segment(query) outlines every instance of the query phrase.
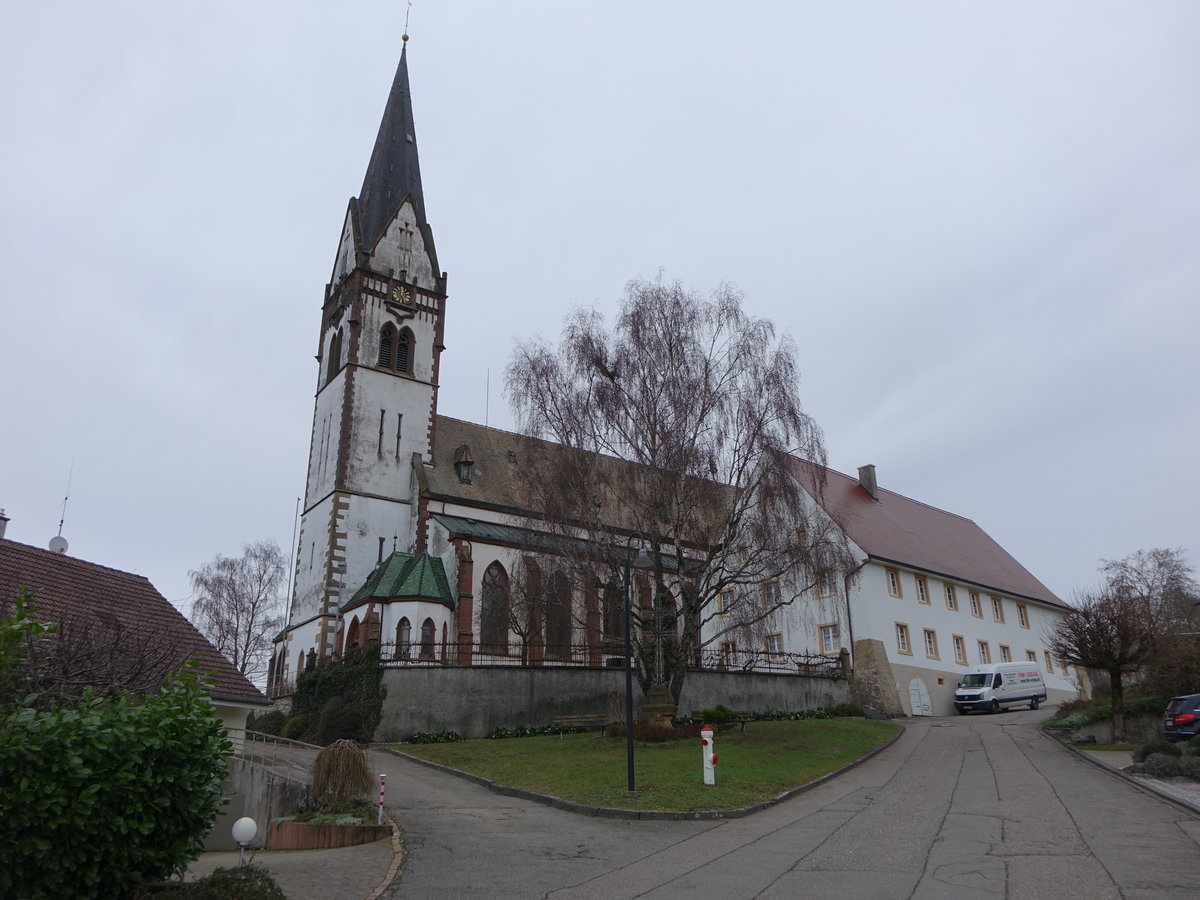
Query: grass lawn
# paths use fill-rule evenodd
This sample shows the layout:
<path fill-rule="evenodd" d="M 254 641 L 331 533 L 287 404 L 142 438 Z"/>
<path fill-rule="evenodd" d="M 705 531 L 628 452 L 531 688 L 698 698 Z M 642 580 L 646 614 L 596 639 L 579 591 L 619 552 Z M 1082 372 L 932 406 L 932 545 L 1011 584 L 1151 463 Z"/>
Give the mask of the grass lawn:
<path fill-rule="evenodd" d="M 594 733 L 399 746 L 401 751 L 494 781 L 587 805 L 642 810 L 702 811 L 735 809 L 768 800 L 855 761 L 893 738 L 900 727 L 890 722 L 845 718 L 826 720 L 748 722 L 744 735 L 736 727 L 716 735 L 716 786 L 703 785 L 701 748 L 698 738 L 671 743 L 635 743 L 635 779 L 638 797 L 626 797 L 626 744 L 624 738 L 606 738 Z"/>

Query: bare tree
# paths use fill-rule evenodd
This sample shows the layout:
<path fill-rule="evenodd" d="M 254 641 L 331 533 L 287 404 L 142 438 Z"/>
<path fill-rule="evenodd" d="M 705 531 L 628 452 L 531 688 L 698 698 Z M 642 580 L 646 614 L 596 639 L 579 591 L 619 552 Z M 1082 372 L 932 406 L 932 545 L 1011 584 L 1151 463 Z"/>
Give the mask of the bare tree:
<path fill-rule="evenodd" d="M 523 468 L 528 504 L 560 538 L 556 552 L 602 585 L 610 583 L 630 557 L 646 552 L 637 572 L 650 583 L 645 602 L 633 603 L 642 684 L 667 683 L 677 701 L 689 666 L 695 664 L 702 644 L 719 640 L 725 630 L 748 628 L 801 597 L 820 578 L 851 574 L 855 566 L 840 529 L 814 508 L 790 468 L 791 458 L 824 466 L 822 433 L 799 404 L 794 344 L 787 338 L 777 340 L 772 323 L 746 315 L 739 291 L 725 284 L 707 298 L 659 281 L 629 283 L 618 320 L 610 331 L 596 311 L 579 311 L 569 317 L 557 350 L 538 340 L 518 345 L 507 371 L 507 388 L 523 432 L 546 441 L 530 442 L 532 464 Z"/>
<path fill-rule="evenodd" d="M 263 540 L 244 545 L 242 556 L 236 558 L 219 555 L 211 562 L 189 573 L 194 593 L 192 616 L 195 625 L 240 673 L 252 680 L 260 680 L 266 673 L 271 655 L 271 638 L 283 625 L 281 589 L 286 579 L 287 565 L 282 553 L 275 541 Z"/>
<path fill-rule="evenodd" d="M 14 600 L 11 613 L 6 603 L 0 603 L 0 613 L 15 616 L 19 626 L 8 625 L 0 652 L 0 707 L 20 701 L 39 707 L 76 700 L 84 695 L 113 697 L 125 692 L 142 693 L 158 689 L 166 675 L 187 662 L 188 654 L 177 637 L 157 635 L 156 640 L 148 641 L 145 634 L 130 632 L 118 618 L 108 613 L 74 611 L 63 621 L 40 625 L 36 595 L 23 589 Z M 24 701 L 30 695 L 37 695 L 33 701 Z"/>
<path fill-rule="evenodd" d="M 1101 569 L 1110 581 L 1144 602 L 1148 614 L 1157 621 L 1162 632 L 1156 651 L 1143 669 L 1143 679 L 1148 690 L 1169 694 L 1186 693 L 1192 690 L 1200 677 L 1200 591 L 1183 549 L 1155 548 L 1136 552 L 1118 560 L 1102 560 Z"/>
<path fill-rule="evenodd" d="M 1197 625 L 1197 604 L 1200 600 L 1200 588 L 1193 575 L 1182 548 L 1168 549 L 1156 548 L 1136 552 L 1118 560 L 1101 560 L 1101 570 L 1106 576 L 1109 583 L 1143 600 L 1152 614 L 1167 628 L 1179 628 Z"/>
<path fill-rule="evenodd" d="M 1096 592 L 1077 595 L 1072 602 L 1073 608 L 1058 620 L 1048 637 L 1048 647 L 1052 654 L 1074 665 L 1100 670 L 1109 675 L 1113 712 L 1114 741 L 1126 741 L 1123 695 L 1125 676 L 1138 671 L 1153 655 L 1160 643 L 1161 627 L 1155 616 L 1149 614 L 1145 601 L 1118 580 L 1110 580 Z"/>

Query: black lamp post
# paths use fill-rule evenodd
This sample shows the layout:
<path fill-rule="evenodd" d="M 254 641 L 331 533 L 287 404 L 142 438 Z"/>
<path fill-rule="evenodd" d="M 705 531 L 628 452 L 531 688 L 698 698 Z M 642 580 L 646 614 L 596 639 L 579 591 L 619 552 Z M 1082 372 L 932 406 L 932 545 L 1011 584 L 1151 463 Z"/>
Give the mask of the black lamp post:
<path fill-rule="evenodd" d="M 635 537 L 640 539 L 640 535 L 635 533 L 627 540 L 623 571 L 624 631 L 625 649 L 626 727 L 627 763 L 627 794 L 632 796 L 635 792 L 634 759 L 634 724 L 632 674 L 632 627 L 630 586 L 631 574 L 631 543 Z"/>

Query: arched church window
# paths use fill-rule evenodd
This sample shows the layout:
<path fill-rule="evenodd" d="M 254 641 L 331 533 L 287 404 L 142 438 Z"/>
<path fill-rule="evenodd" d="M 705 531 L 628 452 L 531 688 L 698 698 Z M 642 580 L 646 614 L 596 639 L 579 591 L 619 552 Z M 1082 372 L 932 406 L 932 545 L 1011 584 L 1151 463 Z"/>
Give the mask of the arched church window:
<path fill-rule="evenodd" d="M 345 648 L 347 652 L 355 649 L 360 646 L 361 642 L 360 633 L 360 622 L 356 615 L 352 620 L 350 625 L 347 631 Z"/>
<path fill-rule="evenodd" d="M 392 369 L 393 361 L 393 356 L 396 334 L 394 326 L 389 322 L 383 326 L 381 332 L 378 358 L 377 365 L 382 368 Z"/>
<path fill-rule="evenodd" d="M 331 337 L 327 357 L 326 384 L 330 383 L 341 367 L 341 355 L 342 347 L 343 331 L 340 327 L 336 334 Z"/>
<path fill-rule="evenodd" d="M 509 577 L 504 568 L 497 560 L 488 566 L 483 576 L 481 589 L 480 636 L 480 650 L 486 653 L 507 654 L 508 648 L 510 600 Z"/>
<path fill-rule="evenodd" d="M 411 625 L 407 617 L 403 617 L 397 625 L 396 634 L 396 657 L 404 659 L 409 658 L 411 649 Z"/>
<path fill-rule="evenodd" d="M 420 655 L 422 659 L 433 659 L 434 654 L 435 628 L 433 621 L 427 618 L 422 625 L 421 630 L 421 634 Z"/>
<path fill-rule="evenodd" d="M 407 328 L 403 328 L 399 334 L 396 345 L 396 351 L 395 370 L 412 375 L 412 354 L 414 343 L 413 333 Z"/>
<path fill-rule="evenodd" d="M 624 601 L 621 581 L 614 577 L 604 586 L 602 596 L 602 631 L 605 636 L 624 638 Z"/>
<path fill-rule="evenodd" d="M 550 581 L 550 588 L 545 599 L 545 620 L 546 652 L 548 657 L 562 659 L 569 658 L 571 647 L 571 583 L 563 572 L 555 572 Z"/>

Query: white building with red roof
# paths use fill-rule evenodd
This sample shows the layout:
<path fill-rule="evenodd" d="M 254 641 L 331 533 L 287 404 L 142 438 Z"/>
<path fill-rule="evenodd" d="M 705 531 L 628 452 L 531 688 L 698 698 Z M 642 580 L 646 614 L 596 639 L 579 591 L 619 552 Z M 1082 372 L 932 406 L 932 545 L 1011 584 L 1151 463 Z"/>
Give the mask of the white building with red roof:
<path fill-rule="evenodd" d="M 893 713 L 953 715 L 953 691 L 963 673 L 980 664 L 1029 661 L 1037 663 L 1045 676 L 1050 702 L 1078 696 L 1077 672 L 1052 657 L 1046 646 L 1048 631 L 1068 607 L 972 520 L 879 487 L 874 465 L 861 467 L 857 478 L 790 458 L 787 463 L 816 505 L 842 529 L 859 561 L 859 569 L 849 578 L 826 580 L 805 603 L 782 612 L 776 625 L 789 650 L 801 650 L 806 645 L 828 655 L 848 651 L 863 698 Z"/>

